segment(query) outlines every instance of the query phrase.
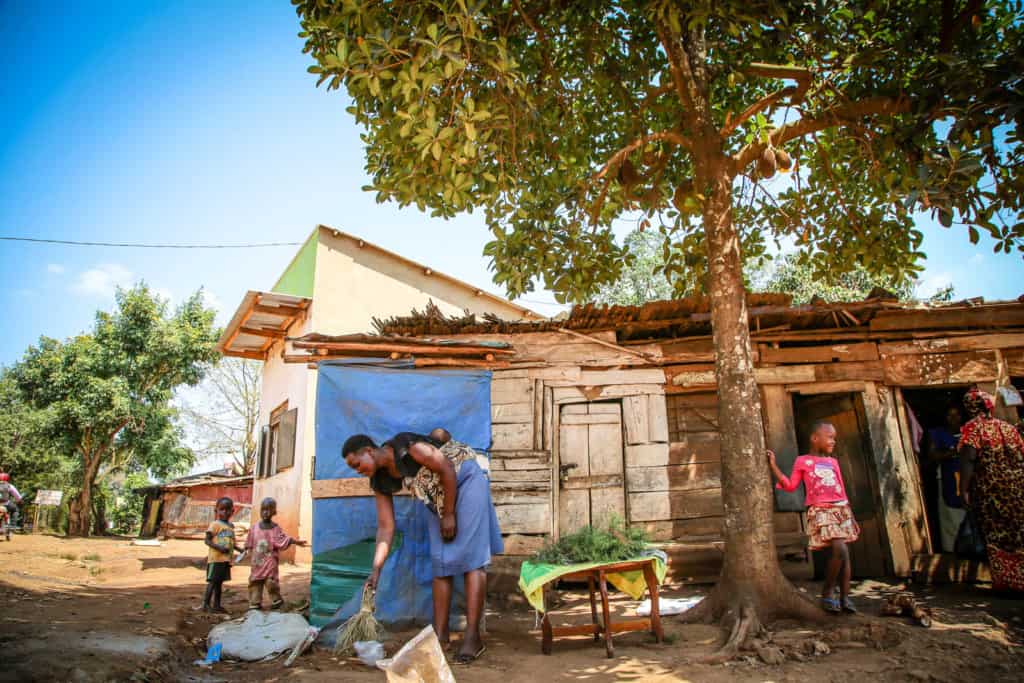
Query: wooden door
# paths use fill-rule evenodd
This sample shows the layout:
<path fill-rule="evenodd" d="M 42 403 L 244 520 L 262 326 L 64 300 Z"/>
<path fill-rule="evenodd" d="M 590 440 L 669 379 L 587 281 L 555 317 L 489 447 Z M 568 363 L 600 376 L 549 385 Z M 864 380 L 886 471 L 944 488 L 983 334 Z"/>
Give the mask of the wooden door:
<path fill-rule="evenodd" d="M 860 397 L 853 394 L 829 394 L 813 396 L 795 396 L 794 412 L 800 453 L 809 453 L 809 440 L 812 427 L 818 421 L 830 422 L 837 430 L 837 441 L 834 456 L 839 462 L 846 491 L 854 516 L 861 528 L 861 535 L 858 541 L 850 546 L 853 575 L 859 577 L 880 577 L 888 574 L 888 551 L 878 499 L 877 475 L 874 469 L 864 409 Z M 816 553 L 815 561 L 816 575 L 821 573 L 826 553 Z"/>
<path fill-rule="evenodd" d="M 587 525 L 605 526 L 613 515 L 626 522 L 621 404 L 617 403 L 568 404 L 561 409 L 559 427 L 559 485 L 557 491 L 560 535 L 574 532 Z"/>

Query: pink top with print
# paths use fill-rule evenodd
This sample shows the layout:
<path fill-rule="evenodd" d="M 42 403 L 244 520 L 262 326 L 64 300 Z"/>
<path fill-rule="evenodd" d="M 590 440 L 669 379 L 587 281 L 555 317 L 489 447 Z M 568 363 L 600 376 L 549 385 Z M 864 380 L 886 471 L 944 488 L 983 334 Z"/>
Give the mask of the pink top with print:
<path fill-rule="evenodd" d="M 276 523 L 269 529 L 263 529 L 258 521 L 250 530 L 245 546 L 252 551 L 250 581 L 269 579 L 276 581 L 279 579 L 278 562 L 278 552 L 289 547 L 293 540 Z"/>
<path fill-rule="evenodd" d="M 813 505 L 846 502 L 847 498 L 839 464 L 835 458 L 809 455 L 800 455 L 794 464 L 792 474 L 776 484 L 776 488 L 787 491 L 794 491 L 802 481 L 806 488 L 805 505 Z"/>

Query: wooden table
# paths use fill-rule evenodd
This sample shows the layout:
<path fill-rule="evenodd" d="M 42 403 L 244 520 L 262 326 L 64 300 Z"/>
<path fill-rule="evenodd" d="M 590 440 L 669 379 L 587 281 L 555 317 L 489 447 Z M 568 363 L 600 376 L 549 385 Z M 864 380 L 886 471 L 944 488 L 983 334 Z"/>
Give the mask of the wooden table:
<path fill-rule="evenodd" d="M 549 611 L 545 610 L 541 623 L 542 633 L 542 654 L 551 655 L 553 638 L 560 636 L 593 634 L 594 641 L 598 641 L 603 633 L 608 659 L 614 656 L 613 634 L 617 633 L 649 630 L 660 644 L 663 639 L 663 631 L 660 619 L 659 604 L 659 584 L 654 571 L 655 558 L 641 560 L 611 563 L 560 576 L 556 580 L 586 580 L 589 588 L 592 623 L 578 626 L 555 627 L 551 626 Z M 649 617 L 638 617 L 613 623 L 611 619 L 606 578 L 607 574 L 627 571 L 642 571 L 650 594 L 651 602 L 651 613 Z M 602 620 L 598 619 L 595 588 L 599 590 L 601 599 Z"/>

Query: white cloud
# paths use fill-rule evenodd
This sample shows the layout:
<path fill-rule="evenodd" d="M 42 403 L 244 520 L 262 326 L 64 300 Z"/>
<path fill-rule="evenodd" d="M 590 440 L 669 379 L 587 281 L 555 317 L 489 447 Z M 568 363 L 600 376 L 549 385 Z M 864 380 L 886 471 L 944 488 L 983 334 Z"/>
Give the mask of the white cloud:
<path fill-rule="evenodd" d="M 94 268 L 85 271 L 80 274 L 72 287 L 72 291 L 83 295 L 101 297 L 113 297 L 116 287 L 130 287 L 133 275 L 127 268 L 119 264 L 102 264 Z"/>
<path fill-rule="evenodd" d="M 173 292 L 169 289 L 165 287 L 152 287 L 152 293 L 167 301 L 169 306 L 173 306 L 174 298 Z"/>
<path fill-rule="evenodd" d="M 65 273 L 65 267 L 59 264 L 53 263 L 47 264 L 47 270 L 49 273 L 59 275 Z"/>

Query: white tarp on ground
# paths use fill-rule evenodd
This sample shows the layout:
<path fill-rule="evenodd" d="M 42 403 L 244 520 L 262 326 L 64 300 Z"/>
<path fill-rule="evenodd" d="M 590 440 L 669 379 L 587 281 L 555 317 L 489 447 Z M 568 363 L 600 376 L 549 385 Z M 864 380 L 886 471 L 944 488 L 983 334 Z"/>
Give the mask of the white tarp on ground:
<path fill-rule="evenodd" d="M 222 657 L 247 661 L 256 661 L 291 649 L 304 639 L 309 629 L 309 623 L 301 615 L 293 613 L 271 612 L 264 612 L 257 610 L 249 610 L 243 619 L 237 619 L 219 624 L 210 631 L 207 641 L 208 647 L 220 642 L 222 646 Z"/>

